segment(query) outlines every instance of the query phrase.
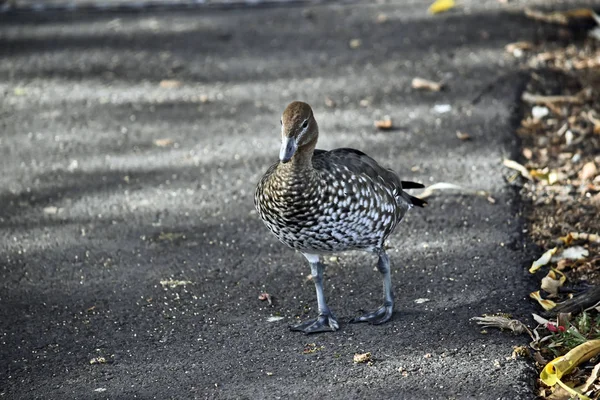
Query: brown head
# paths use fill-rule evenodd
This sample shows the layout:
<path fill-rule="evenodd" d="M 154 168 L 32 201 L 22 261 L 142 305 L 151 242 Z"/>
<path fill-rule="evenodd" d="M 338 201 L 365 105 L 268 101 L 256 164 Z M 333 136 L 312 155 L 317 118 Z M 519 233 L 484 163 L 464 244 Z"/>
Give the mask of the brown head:
<path fill-rule="evenodd" d="M 311 154 L 315 147 L 318 137 L 318 127 L 311 108 L 307 103 L 296 101 L 289 104 L 285 110 L 281 118 L 282 132 L 282 142 L 280 152 L 280 161 L 284 163 L 290 161 L 295 154 Z"/>

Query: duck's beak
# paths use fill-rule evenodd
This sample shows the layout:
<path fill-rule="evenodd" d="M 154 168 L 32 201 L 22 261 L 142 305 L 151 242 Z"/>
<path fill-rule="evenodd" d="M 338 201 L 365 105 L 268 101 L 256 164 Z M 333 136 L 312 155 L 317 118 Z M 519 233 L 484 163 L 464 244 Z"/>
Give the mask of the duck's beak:
<path fill-rule="evenodd" d="M 281 162 L 285 163 L 289 162 L 295 153 L 297 149 L 297 143 L 295 138 L 291 137 L 283 136 L 280 151 L 279 157 Z"/>

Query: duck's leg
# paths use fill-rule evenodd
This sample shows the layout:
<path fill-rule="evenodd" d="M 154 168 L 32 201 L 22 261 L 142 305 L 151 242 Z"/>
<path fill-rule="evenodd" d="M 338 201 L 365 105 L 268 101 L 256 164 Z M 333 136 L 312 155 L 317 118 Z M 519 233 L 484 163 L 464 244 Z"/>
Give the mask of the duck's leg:
<path fill-rule="evenodd" d="M 318 305 L 318 317 L 290 327 L 291 330 L 296 331 L 301 331 L 307 334 L 328 331 L 334 331 L 339 329 L 339 325 L 335 317 L 326 304 L 323 288 L 323 274 L 324 266 L 319 260 L 319 256 L 311 254 L 303 254 L 309 262 L 311 267 L 312 278 L 314 282 L 316 290 Z"/>
<path fill-rule="evenodd" d="M 375 253 L 379 255 L 378 265 L 378 269 L 383 278 L 383 283 L 384 303 L 380 308 L 374 311 L 355 318 L 350 321 L 351 323 L 362 322 L 368 322 L 372 324 L 381 324 L 389 321 L 392 315 L 393 311 L 394 300 L 392 291 L 392 287 L 390 271 L 390 262 L 388 257 L 383 248 L 375 249 Z"/>

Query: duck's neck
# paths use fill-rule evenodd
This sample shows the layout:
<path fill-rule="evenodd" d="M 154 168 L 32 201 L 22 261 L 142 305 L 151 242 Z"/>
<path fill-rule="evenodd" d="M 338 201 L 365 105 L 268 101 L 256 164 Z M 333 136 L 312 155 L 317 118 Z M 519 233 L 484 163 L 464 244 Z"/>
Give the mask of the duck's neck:
<path fill-rule="evenodd" d="M 280 163 L 279 166 L 281 172 L 286 175 L 300 178 L 309 176 L 314 172 L 312 162 L 313 155 L 317 142 L 316 137 L 314 140 L 299 147 L 294 155 L 288 163 Z"/>

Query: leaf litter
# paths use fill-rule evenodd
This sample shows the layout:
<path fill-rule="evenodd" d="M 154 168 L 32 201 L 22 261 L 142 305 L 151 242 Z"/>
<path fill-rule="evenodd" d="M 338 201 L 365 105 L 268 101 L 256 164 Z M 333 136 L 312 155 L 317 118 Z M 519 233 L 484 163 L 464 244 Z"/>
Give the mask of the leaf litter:
<path fill-rule="evenodd" d="M 504 160 L 504 166 L 515 171 L 507 180 L 520 186 L 522 195 L 528 204 L 528 233 L 541 250 L 529 269 L 531 273 L 545 272 L 540 281 L 540 289 L 529 295 L 539 304 L 540 315 L 533 314 L 534 327 L 505 315 L 475 317 L 475 321 L 485 328 L 496 328 L 529 335 L 531 355 L 540 372 L 539 397 L 547 399 L 600 399 L 600 226 L 597 221 L 600 213 L 600 108 L 600 43 L 593 31 L 600 32 L 600 18 L 590 9 L 545 12 L 529 9 L 524 14 L 556 32 L 552 41 L 533 44 L 529 42 L 516 42 L 505 46 L 506 52 L 518 59 L 528 71 L 531 78 L 522 96 L 523 117 L 517 132 L 523 144 L 523 160 Z M 595 24 L 596 28 L 585 37 L 580 34 Z"/>

